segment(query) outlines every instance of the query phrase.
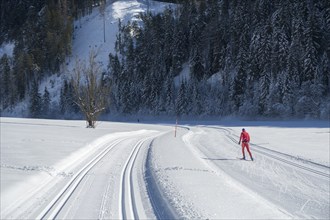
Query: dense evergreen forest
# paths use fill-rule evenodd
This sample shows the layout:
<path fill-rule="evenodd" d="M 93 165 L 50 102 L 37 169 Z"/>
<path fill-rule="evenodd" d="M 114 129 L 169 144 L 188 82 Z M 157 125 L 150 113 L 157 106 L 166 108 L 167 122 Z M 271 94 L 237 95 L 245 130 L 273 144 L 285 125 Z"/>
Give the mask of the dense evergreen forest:
<path fill-rule="evenodd" d="M 269 117 L 328 118 L 330 105 L 330 71 L 329 67 L 330 45 L 330 2 L 326 0 L 310 1 L 290 0 L 271 1 L 267 0 L 230 1 L 207 0 L 209 1 L 187 1 L 177 10 L 167 9 L 163 14 L 155 15 L 149 13 L 141 15 L 142 25 L 131 23 L 121 26 L 116 45 L 116 54 L 110 55 L 110 71 L 113 76 L 112 99 L 112 109 L 127 114 L 137 113 L 158 115 L 199 116 L 223 116 L 232 115 L 246 117 Z M 191 77 L 181 81 L 179 87 L 175 88 L 174 81 L 185 65 L 189 67 Z"/>
<path fill-rule="evenodd" d="M 210 117 L 236 116 L 252 118 L 259 117 L 302 118 L 328 119 L 330 111 L 330 3 L 326 0 L 249 0 L 245 1 L 231 0 L 206 0 L 204 1 L 184 1 L 175 8 L 168 8 L 161 14 L 144 13 L 139 16 L 141 21 L 124 24 L 120 22 L 116 45 L 116 54 L 109 54 L 109 67 L 107 71 L 111 80 L 111 91 L 107 108 L 108 114 L 132 115 L 193 116 Z M 70 56 L 74 30 L 73 21 L 92 12 L 92 7 L 98 2 L 91 0 L 17 0 L 9 1 L 1 0 L 0 9 L 0 44 L 6 42 L 15 42 L 13 57 L 4 56 L 0 58 L 0 110 L 9 109 L 28 98 L 30 103 L 30 117 L 61 117 L 75 114 L 79 111 L 74 102 L 73 88 L 70 80 L 63 82 L 60 99 L 57 104 L 50 105 L 50 95 L 47 88 L 39 88 L 41 80 L 46 77 L 59 72 L 66 56 Z M 183 68 L 189 70 L 189 76 L 180 81 Z"/>
<path fill-rule="evenodd" d="M 9 1 L 5 0 L 1 0 L 0 9 L 0 44 L 8 42 L 14 42 L 13 58 L 6 55 L 0 58 L 0 85 L 1 89 L 0 93 L 1 99 L 0 104 L 1 110 L 10 108 L 14 106 L 19 102 L 30 97 L 30 116 L 37 117 L 48 115 L 49 107 L 49 95 L 46 87 L 42 98 L 38 88 L 41 80 L 45 77 L 59 72 L 60 68 L 66 57 L 71 54 L 71 50 L 73 34 L 74 29 L 73 24 L 73 20 L 91 13 L 92 7 L 100 1 L 86 0 L 13 0 Z"/>

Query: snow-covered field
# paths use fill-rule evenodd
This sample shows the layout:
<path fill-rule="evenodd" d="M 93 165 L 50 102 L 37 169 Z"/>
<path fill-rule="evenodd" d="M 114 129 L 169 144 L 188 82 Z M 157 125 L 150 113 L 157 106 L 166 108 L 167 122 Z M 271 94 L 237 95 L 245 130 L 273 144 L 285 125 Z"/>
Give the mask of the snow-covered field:
<path fill-rule="evenodd" d="M 41 120 L 35 119 L 1 118 L 1 219 L 37 219 L 48 218 L 95 219 L 142 218 L 237 219 L 304 219 L 317 218 L 330 219 L 330 193 L 329 122 L 324 121 L 266 122 L 229 121 L 213 122 L 180 122 L 174 138 L 174 124 L 167 123 L 131 123 L 99 122 L 97 129 L 85 129 L 85 121 Z M 242 126 L 251 134 L 251 150 L 255 161 L 243 161 L 238 159 L 241 155 L 240 147 L 237 143 Z"/>
<path fill-rule="evenodd" d="M 70 219 L 109 219 L 156 218 L 169 219 L 178 218 L 201 219 L 311 219 L 330 219 L 330 167 L 330 133 L 328 121 L 255 122 L 237 121 L 180 122 L 174 138 L 174 122 L 131 123 L 99 122 L 97 129 L 86 129 L 85 121 L 47 120 L 12 118 L 0 118 L 1 148 L 0 190 L 1 196 L 0 219 L 40 219 L 47 218 Z M 136 0 L 110 2 L 106 9 L 106 43 L 103 38 L 103 19 L 95 7 L 92 14 L 76 22 L 75 37 L 73 44 L 73 55 L 68 62 L 68 69 L 72 68 L 76 55 L 82 60 L 86 59 L 91 48 L 97 50 L 99 62 L 106 68 L 109 51 L 113 52 L 116 33 L 118 28 L 118 18 L 126 22 L 133 19 L 137 13 L 148 10 L 148 1 Z M 240 161 L 241 151 L 237 142 L 242 126 L 251 134 L 251 148 L 255 161 Z M 55 85 L 49 89 L 55 101 L 63 79 L 54 77 Z M 150 1 L 149 9 L 155 12 L 164 9 L 168 4 Z M 10 51 L 12 46 L 8 43 L 6 51 Z M 23 111 L 27 108 L 19 107 Z"/>

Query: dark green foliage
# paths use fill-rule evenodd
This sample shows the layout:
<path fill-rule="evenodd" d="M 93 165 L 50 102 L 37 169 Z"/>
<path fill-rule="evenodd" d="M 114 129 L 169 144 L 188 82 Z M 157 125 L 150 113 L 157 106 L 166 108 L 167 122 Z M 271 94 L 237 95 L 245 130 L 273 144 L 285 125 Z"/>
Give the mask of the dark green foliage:
<path fill-rule="evenodd" d="M 189 103 L 188 102 L 188 94 L 187 87 L 186 83 L 182 81 L 179 90 L 178 95 L 176 101 L 176 116 L 183 116 L 188 114 L 189 113 L 188 110 Z"/>
<path fill-rule="evenodd" d="M 44 117 L 48 117 L 50 114 L 50 109 L 51 105 L 50 107 L 51 101 L 50 94 L 47 88 L 48 87 L 45 87 L 44 92 L 42 99 L 42 114 Z"/>
<path fill-rule="evenodd" d="M 239 114 L 245 116 L 305 117 L 322 118 L 326 107 L 329 100 L 330 10 L 329 1 L 320 0 L 314 1 L 297 1 L 283 0 L 279 1 L 263 0 L 233 1 L 223 0 L 209 0 L 205 1 L 185 1 L 175 10 L 169 8 L 159 15 L 145 14 L 141 15 L 143 23 L 140 28 L 130 23 L 120 27 L 117 43 L 117 56 L 122 57 L 121 70 L 116 70 L 117 63 L 109 70 L 115 74 L 114 86 L 117 90 L 116 109 L 122 112 L 125 101 L 121 102 L 120 97 L 132 96 L 141 101 L 132 108 L 125 108 L 125 113 L 147 112 L 173 114 L 171 103 L 175 103 L 176 115 L 218 115 Z M 168 89 L 185 65 L 189 66 L 189 78 L 173 89 L 175 95 Z M 129 81 L 129 90 L 124 89 Z M 128 35 L 134 31 L 135 35 Z"/>
<path fill-rule="evenodd" d="M 73 29 L 73 17 L 78 17 L 88 13 L 92 7 L 94 1 L 90 0 L 85 0 L 73 1 L 63 0 L 59 1 L 55 0 L 38 0 L 24 1 L 16 0 L 10 1 L 0 0 L 0 45 L 4 42 L 14 42 L 15 46 L 12 59 L 12 65 L 10 65 L 10 77 L 5 76 L 6 80 L 11 80 L 7 86 L 11 88 L 10 97 L 6 96 L 5 102 L 1 103 L 3 108 L 8 107 L 8 99 L 13 106 L 18 101 L 24 100 L 27 94 L 32 94 L 32 85 L 34 80 L 40 81 L 47 75 L 58 72 L 66 56 L 71 54 L 71 48 Z"/>
<path fill-rule="evenodd" d="M 119 21 L 119 30 L 115 48 L 117 54 L 110 54 L 109 60 L 112 88 L 110 95 L 111 103 L 111 111 L 128 114 L 205 115 L 231 115 L 279 117 L 303 117 L 324 118 L 328 111 L 330 91 L 330 2 L 325 0 L 306 1 L 292 0 L 249 0 L 245 1 L 215 0 L 181 1 L 177 9 L 169 8 L 160 14 L 145 13 L 140 15 L 141 22 L 129 22 L 124 25 Z M 66 56 L 70 54 L 73 28 L 73 18 L 79 18 L 91 12 L 92 4 L 97 2 L 93 0 L 61 1 L 54 0 L 10 1 L 2 0 L 0 6 L 0 41 L 15 40 L 15 46 L 13 58 L 4 57 L 1 61 L 0 73 L 1 87 L 1 109 L 10 107 L 30 94 L 37 98 L 31 99 L 31 106 L 37 106 L 38 95 L 35 91 L 34 81 L 40 82 L 45 75 L 58 71 Z M 72 99 L 72 85 L 65 81 L 61 93 L 60 105 L 61 113 L 67 115 L 78 111 Z M 38 107 L 31 107 L 31 112 L 35 118 L 38 114 Z M 48 105 L 45 101 L 47 94 L 45 89 L 43 98 L 44 112 Z M 178 76 L 182 70 L 189 70 L 189 74 Z"/>
<path fill-rule="evenodd" d="M 29 1 L 13 0 L 9 1 L 5 0 L 1 0 L 0 5 L 0 44 L 6 40 L 16 39 L 22 32 L 21 28 L 25 25 L 26 21 L 30 15 L 31 10 L 38 11 L 44 6 L 46 0 L 33 0 Z"/>
<path fill-rule="evenodd" d="M 11 86 L 13 85 L 12 80 L 10 67 L 9 63 L 10 61 L 6 54 L 0 60 L 0 98 L 1 96 L 0 103 L 0 109 L 5 109 L 11 105 L 12 103 L 11 97 L 12 97 L 14 93 L 14 89 Z"/>
<path fill-rule="evenodd" d="M 39 87 L 37 81 L 34 81 L 32 85 L 31 93 L 30 94 L 30 98 L 29 109 L 30 117 L 35 118 L 37 118 L 41 116 L 42 112 L 42 100 L 41 95 L 38 90 L 39 90 Z"/>
<path fill-rule="evenodd" d="M 74 90 L 71 82 L 69 82 L 66 80 L 65 79 L 61 90 L 59 108 L 61 109 L 59 109 L 62 116 L 63 117 L 65 118 L 71 116 L 69 115 L 74 113 L 74 114 L 79 112 L 79 108 L 75 102 L 74 94 Z"/>

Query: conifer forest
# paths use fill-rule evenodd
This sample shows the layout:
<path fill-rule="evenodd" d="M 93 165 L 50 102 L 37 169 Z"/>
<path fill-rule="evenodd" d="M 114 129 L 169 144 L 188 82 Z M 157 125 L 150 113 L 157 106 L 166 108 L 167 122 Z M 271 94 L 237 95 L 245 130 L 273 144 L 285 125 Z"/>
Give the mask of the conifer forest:
<path fill-rule="evenodd" d="M 107 68 L 103 72 L 102 83 L 110 87 L 105 95 L 107 99 L 106 114 L 127 115 L 175 116 L 182 117 L 220 117 L 233 116 L 247 118 L 294 118 L 329 119 L 330 112 L 330 0 L 248 0 L 244 1 L 234 0 L 195 1 L 183 1 L 159 14 L 149 13 L 140 13 L 138 21 L 120 22 L 115 45 L 115 53 L 109 53 Z M 46 88 L 39 88 L 41 81 L 53 74 L 61 74 L 61 65 L 65 65 L 65 57 L 70 55 L 73 37 L 75 20 L 90 13 L 93 0 L 40 0 L 24 1 L 20 0 L 8 1 L 2 0 L 0 7 L 0 44 L 8 41 L 15 42 L 13 57 L 3 55 L 0 60 L 1 111 L 7 111 L 24 100 L 29 100 L 30 117 L 41 117 L 58 118 L 79 113 L 71 80 L 62 81 L 61 96 L 57 102 L 52 101 Z"/>

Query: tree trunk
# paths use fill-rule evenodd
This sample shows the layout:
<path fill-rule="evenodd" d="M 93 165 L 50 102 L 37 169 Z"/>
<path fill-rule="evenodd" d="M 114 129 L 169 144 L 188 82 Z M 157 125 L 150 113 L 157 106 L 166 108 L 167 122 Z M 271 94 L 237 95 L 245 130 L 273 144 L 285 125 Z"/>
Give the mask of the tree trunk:
<path fill-rule="evenodd" d="M 87 119 L 88 125 L 87 127 L 90 128 L 94 128 L 94 124 L 93 120 L 89 119 Z"/>

